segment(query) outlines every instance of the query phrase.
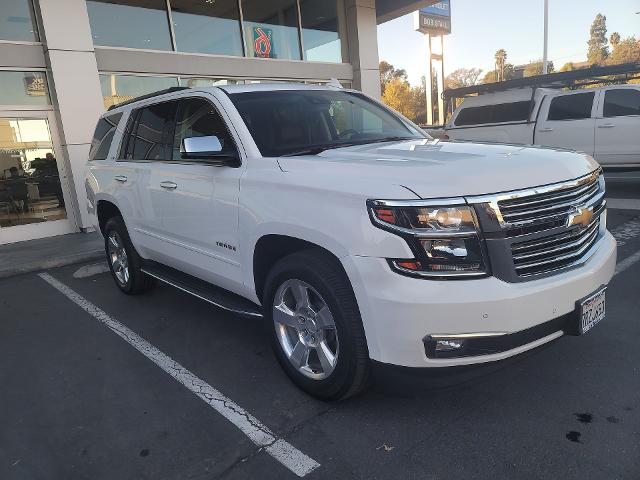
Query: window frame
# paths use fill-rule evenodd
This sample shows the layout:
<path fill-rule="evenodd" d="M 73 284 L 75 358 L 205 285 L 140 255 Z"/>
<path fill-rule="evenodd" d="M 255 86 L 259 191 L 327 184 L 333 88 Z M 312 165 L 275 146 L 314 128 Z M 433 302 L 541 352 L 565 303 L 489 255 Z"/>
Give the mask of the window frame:
<path fill-rule="evenodd" d="M 238 145 L 239 143 L 236 139 L 225 117 L 217 106 L 208 97 L 199 95 L 186 95 L 177 98 L 178 102 L 174 124 L 173 135 L 174 140 L 173 149 L 175 149 L 175 137 L 178 121 L 183 108 L 184 102 L 191 100 L 200 100 L 209 103 L 210 105 L 219 117 L 232 143 L 239 160 L 242 164 L 242 157 Z M 172 158 L 171 163 L 190 164 L 198 164 L 198 163 L 217 166 L 220 162 L 216 160 L 206 159 L 187 159 L 173 160 Z"/>
<path fill-rule="evenodd" d="M 597 92 L 592 90 L 592 91 L 581 92 L 579 91 L 554 95 L 549 97 L 549 102 L 546 114 L 545 122 L 564 122 L 571 121 L 592 120 L 596 118 L 596 110 L 598 97 L 596 96 Z M 591 107 L 589 112 L 589 116 L 585 117 L 575 118 L 570 118 L 554 119 L 550 118 L 552 107 L 554 101 L 560 98 L 569 97 L 576 95 L 592 95 L 591 103 Z"/>
<path fill-rule="evenodd" d="M 96 134 L 99 124 L 104 121 L 113 127 L 109 128 L 103 136 L 102 136 L 93 156 L 90 147 L 89 158 L 89 162 L 99 161 L 105 161 L 109 159 L 109 154 L 113 145 L 115 136 L 119 125 L 125 112 L 115 112 L 115 113 L 102 116 L 98 121 L 95 128 L 91 146 L 96 139 Z M 95 156 L 102 146 L 105 140 L 111 134 L 111 139 L 109 143 L 109 147 L 104 158 L 96 158 Z"/>
<path fill-rule="evenodd" d="M 486 126 L 523 124 L 532 123 L 531 116 L 535 106 L 533 101 L 530 99 L 525 100 L 517 100 L 509 102 L 491 103 L 466 107 L 462 106 L 453 120 L 454 128 L 474 128 Z M 527 107 L 528 112 L 525 118 L 520 120 L 492 121 L 479 123 L 457 124 L 458 120 L 462 113 L 466 110 L 487 108 L 488 109 L 492 109 L 491 114 L 493 116 L 497 108 L 509 105 L 514 105 L 516 104 L 528 104 Z"/>
<path fill-rule="evenodd" d="M 216 160 L 206 159 L 181 159 L 177 160 L 169 159 L 162 160 L 144 159 L 136 159 L 126 158 L 132 138 L 136 135 L 142 110 L 145 108 L 162 103 L 177 102 L 177 107 L 173 122 L 173 133 L 172 137 L 175 142 L 175 133 L 178 120 L 182 107 L 182 102 L 191 99 L 197 99 L 208 102 L 220 118 L 232 142 L 238 157 L 240 165 L 244 164 L 243 157 L 243 149 L 240 148 L 241 142 L 238 135 L 230 126 L 231 125 L 223 111 L 208 95 L 195 95 L 191 92 L 185 95 L 159 101 L 155 101 L 132 107 L 120 142 L 119 153 L 115 160 L 119 162 L 146 163 L 164 163 L 188 165 L 199 164 L 214 166 L 221 166 L 220 162 Z M 175 147 L 172 142 L 172 149 Z"/>
<path fill-rule="evenodd" d="M 638 113 L 625 115 L 606 115 L 605 111 L 606 105 L 607 93 L 615 91 L 632 91 L 640 97 L 640 89 L 636 88 L 621 88 L 609 88 L 602 91 L 602 109 L 601 116 L 604 120 L 604 118 L 615 118 L 632 117 L 636 117 L 640 116 L 640 110 L 639 108 Z"/>

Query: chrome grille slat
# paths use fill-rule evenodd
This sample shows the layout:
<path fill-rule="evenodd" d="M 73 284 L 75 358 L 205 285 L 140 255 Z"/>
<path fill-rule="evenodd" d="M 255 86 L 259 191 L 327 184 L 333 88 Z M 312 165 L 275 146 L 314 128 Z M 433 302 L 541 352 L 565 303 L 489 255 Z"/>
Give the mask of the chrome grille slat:
<path fill-rule="evenodd" d="M 529 275 L 543 273 L 544 271 L 555 270 L 557 265 L 563 262 L 577 259 L 581 257 L 585 252 L 591 248 L 597 239 L 598 230 L 596 229 L 589 235 L 588 239 L 584 245 L 574 252 L 551 257 L 547 259 L 533 262 L 520 263 L 515 265 L 516 272 L 520 272 L 523 270 L 528 270 L 535 268 L 534 272 L 524 272 Z M 539 267 L 544 267 L 549 265 L 549 268 L 545 269 Z"/>
<path fill-rule="evenodd" d="M 590 200 L 598 195 L 598 190 L 596 190 L 571 201 L 564 202 L 546 207 L 513 212 L 503 212 L 503 218 L 507 221 L 515 217 L 520 217 L 557 210 L 564 210 L 569 211 L 576 205 L 581 205 L 586 203 Z"/>
<path fill-rule="evenodd" d="M 584 243 L 588 241 L 592 234 L 596 231 L 599 226 L 599 222 L 594 222 L 591 227 L 578 234 L 567 238 L 565 237 L 563 240 L 572 240 L 567 243 L 559 243 L 559 245 L 553 247 L 541 249 L 522 254 L 514 254 L 513 257 L 516 268 L 521 265 L 521 261 L 546 255 L 552 255 L 561 252 L 581 247 Z M 552 243 L 560 242 L 561 240 L 556 240 Z"/>
<path fill-rule="evenodd" d="M 550 193 L 538 195 L 546 197 L 524 202 L 520 199 L 516 200 L 502 200 L 502 210 L 514 208 L 524 207 L 541 203 L 545 203 L 556 200 L 579 196 L 581 194 L 589 190 L 597 190 L 598 188 L 597 184 L 591 184 L 578 188 L 577 190 L 568 192 L 564 195 L 555 195 Z M 508 204 L 513 201 L 518 203 L 514 206 Z"/>

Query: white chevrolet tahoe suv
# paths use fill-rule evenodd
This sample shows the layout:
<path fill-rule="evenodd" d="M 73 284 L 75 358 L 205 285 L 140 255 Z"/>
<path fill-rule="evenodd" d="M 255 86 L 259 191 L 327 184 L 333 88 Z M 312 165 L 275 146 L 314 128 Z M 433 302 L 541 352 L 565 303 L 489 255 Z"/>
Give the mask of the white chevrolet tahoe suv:
<path fill-rule="evenodd" d="M 437 368 L 497 361 L 529 350 L 566 334 L 583 334 L 605 316 L 605 288 L 615 271 L 616 243 L 606 228 L 605 185 L 598 164 L 588 155 L 550 149 L 434 141 L 408 120 L 361 93 L 332 87 L 260 84 L 172 90 L 140 98 L 111 109 L 99 120 L 90 154 L 86 184 L 89 214 L 104 237 L 109 265 L 117 286 L 127 294 L 141 294 L 159 280 L 237 314 L 264 318 L 278 360 L 291 379 L 304 390 L 323 399 L 339 399 L 358 393 L 369 383 L 372 361 L 399 366 Z"/>

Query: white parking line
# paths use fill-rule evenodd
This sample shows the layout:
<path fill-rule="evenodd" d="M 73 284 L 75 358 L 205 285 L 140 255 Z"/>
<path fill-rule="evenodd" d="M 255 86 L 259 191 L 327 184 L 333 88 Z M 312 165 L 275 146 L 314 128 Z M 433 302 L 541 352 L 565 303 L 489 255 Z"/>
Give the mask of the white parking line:
<path fill-rule="evenodd" d="M 271 431 L 256 418 L 219 391 L 199 378 L 131 330 L 113 318 L 70 288 L 47 273 L 39 273 L 40 277 L 96 319 L 105 325 L 124 340 L 183 385 L 237 427 L 256 445 L 262 448 L 275 459 L 299 477 L 305 476 L 321 465 L 300 451 L 284 440 L 276 437 Z"/>

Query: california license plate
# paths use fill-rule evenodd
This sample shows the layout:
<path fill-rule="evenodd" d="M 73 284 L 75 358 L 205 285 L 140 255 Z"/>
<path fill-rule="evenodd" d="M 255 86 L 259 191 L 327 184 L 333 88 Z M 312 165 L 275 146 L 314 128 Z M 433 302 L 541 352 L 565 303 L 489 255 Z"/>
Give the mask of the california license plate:
<path fill-rule="evenodd" d="M 604 287 L 593 294 L 579 302 L 579 322 L 578 329 L 580 334 L 584 334 L 605 318 L 606 310 L 606 287 Z"/>

